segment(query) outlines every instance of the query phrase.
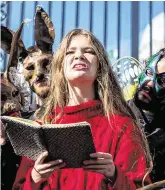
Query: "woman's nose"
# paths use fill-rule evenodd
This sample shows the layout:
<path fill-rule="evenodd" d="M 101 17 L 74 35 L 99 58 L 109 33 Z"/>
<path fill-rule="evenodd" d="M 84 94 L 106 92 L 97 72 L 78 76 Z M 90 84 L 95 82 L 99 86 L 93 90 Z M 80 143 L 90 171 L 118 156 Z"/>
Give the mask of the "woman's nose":
<path fill-rule="evenodd" d="M 75 54 L 74 58 L 77 59 L 84 59 L 84 56 L 82 52 L 80 51 L 76 51 Z"/>

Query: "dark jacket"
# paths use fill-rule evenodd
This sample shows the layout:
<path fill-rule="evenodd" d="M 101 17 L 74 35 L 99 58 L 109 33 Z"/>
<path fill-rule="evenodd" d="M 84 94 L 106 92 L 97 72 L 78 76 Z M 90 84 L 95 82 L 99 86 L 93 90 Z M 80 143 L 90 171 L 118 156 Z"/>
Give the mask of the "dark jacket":
<path fill-rule="evenodd" d="M 143 110 L 136 106 L 134 100 L 132 99 L 133 100 L 129 100 L 128 102 L 134 113 L 139 121 L 139 122 L 147 137 L 149 144 L 150 150 L 153 160 L 153 169 L 150 175 L 152 179 L 153 182 L 159 181 L 165 179 L 165 109 L 163 108 L 159 111 L 158 111 L 153 115 L 148 114 L 143 111 Z"/>

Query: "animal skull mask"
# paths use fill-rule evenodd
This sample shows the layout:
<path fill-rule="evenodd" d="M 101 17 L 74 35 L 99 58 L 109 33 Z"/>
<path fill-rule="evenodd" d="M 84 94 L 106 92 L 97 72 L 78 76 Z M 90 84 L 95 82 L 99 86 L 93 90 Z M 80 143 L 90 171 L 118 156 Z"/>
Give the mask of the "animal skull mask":
<path fill-rule="evenodd" d="M 28 82 L 31 89 L 34 92 L 40 97 L 45 99 L 49 91 L 50 83 L 50 66 L 52 59 L 52 54 L 46 53 L 41 52 L 43 51 L 36 49 L 39 50 L 35 52 L 33 48 L 33 52 L 29 54 L 26 58 L 23 63 L 24 70 L 23 71 L 25 79 Z"/>
<path fill-rule="evenodd" d="M 35 31 L 35 36 L 36 46 L 33 46 L 27 49 L 28 53 L 28 55 L 24 61 L 23 60 L 24 70 L 24 74 L 26 81 L 28 81 L 30 87 L 32 91 L 36 93 L 39 97 L 44 98 L 46 98 L 49 91 L 50 83 L 50 74 L 49 76 L 50 70 L 50 65 L 53 57 L 52 50 L 52 46 L 54 42 L 55 33 L 54 30 L 53 24 L 47 14 L 41 7 L 37 6 L 35 20 L 35 28 L 34 33 Z"/>
<path fill-rule="evenodd" d="M 5 73 L 1 73 L 1 115 L 19 116 L 21 111 L 26 104 L 27 103 L 25 99 L 29 94 L 27 96 L 27 93 L 23 94 L 21 90 L 19 90 L 18 86 L 15 85 L 12 79 L 13 72 L 11 72 L 13 68 L 17 65 L 18 59 L 21 53 L 22 55 L 27 52 L 25 50 L 24 52 L 24 47 L 21 40 L 19 40 L 21 32 L 22 26 L 23 28 L 23 24 L 22 22 L 21 26 L 16 33 L 15 33 L 7 28 L 2 26 L 1 29 L 1 46 L 4 51 L 10 53 L 8 64 Z M 10 46 L 8 46 L 8 41 L 10 41 Z M 17 78 L 17 74 L 15 72 L 15 78 Z M 26 89 L 26 92 L 28 92 L 28 89 Z"/>
<path fill-rule="evenodd" d="M 165 97 L 165 72 L 158 74 L 157 74 L 156 70 L 157 64 L 163 55 L 163 52 L 161 51 L 156 54 L 153 55 L 148 61 L 146 65 L 145 69 L 141 74 L 139 77 L 139 88 L 140 88 L 148 81 L 153 81 L 154 85 L 154 89 L 155 93 L 158 98 Z"/>
<path fill-rule="evenodd" d="M 21 104 L 22 104 L 21 100 L 21 96 L 19 91 L 13 84 L 9 82 L 7 78 L 6 79 L 2 73 L 1 76 L 1 115 L 19 115 L 19 113 L 21 109 Z"/>
<path fill-rule="evenodd" d="M 36 45 L 31 47 L 27 49 L 24 48 L 24 44 L 21 40 L 17 41 L 17 45 L 19 44 L 20 48 L 18 48 L 18 54 L 14 53 L 14 55 L 18 58 L 22 58 L 23 64 L 23 72 L 25 79 L 28 83 L 31 90 L 36 93 L 39 97 L 44 98 L 46 97 L 49 91 L 50 83 L 50 77 L 49 73 L 50 69 L 50 65 L 53 57 L 52 48 L 54 42 L 55 34 L 53 24 L 47 14 L 41 7 L 37 6 L 36 10 L 35 21 L 35 27 L 34 29 Z M 2 35 L 4 36 L 2 49 L 7 53 L 8 53 L 11 48 L 11 42 L 13 35 L 14 32 L 4 27 L 4 29 L 8 30 L 8 35 Z M 18 61 L 13 65 L 16 67 L 18 63 Z M 21 28 L 20 33 L 22 30 Z"/>

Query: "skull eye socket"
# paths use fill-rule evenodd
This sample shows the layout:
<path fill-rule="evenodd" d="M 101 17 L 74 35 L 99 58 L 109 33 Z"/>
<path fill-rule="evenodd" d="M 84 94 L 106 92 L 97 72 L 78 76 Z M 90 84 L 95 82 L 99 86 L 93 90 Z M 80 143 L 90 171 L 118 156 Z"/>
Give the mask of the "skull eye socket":
<path fill-rule="evenodd" d="M 19 91 L 17 90 L 16 90 L 12 92 L 12 96 L 15 97 L 19 95 Z"/>
<path fill-rule="evenodd" d="M 49 60 L 48 59 L 44 59 L 43 64 L 43 68 L 46 68 L 49 64 Z"/>
<path fill-rule="evenodd" d="M 6 101 L 7 100 L 7 96 L 5 94 L 1 94 L 1 101 Z"/>
<path fill-rule="evenodd" d="M 34 65 L 29 65 L 31 66 L 28 66 L 24 69 L 29 70 L 34 70 L 35 69 Z"/>

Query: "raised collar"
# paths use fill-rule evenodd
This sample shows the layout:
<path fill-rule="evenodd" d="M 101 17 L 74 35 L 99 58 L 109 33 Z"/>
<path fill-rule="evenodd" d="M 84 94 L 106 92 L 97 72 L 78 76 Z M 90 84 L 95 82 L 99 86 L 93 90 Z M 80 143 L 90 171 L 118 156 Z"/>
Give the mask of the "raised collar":
<path fill-rule="evenodd" d="M 88 101 L 78 105 L 72 106 L 65 106 L 63 110 L 63 114 L 70 115 L 75 115 L 80 116 L 80 115 L 86 118 L 88 118 L 88 119 L 98 115 L 102 115 L 103 114 L 101 101 L 97 100 L 90 100 Z M 58 107 L 55 109 L 54 110 L 52 114 L 52 117 L 55 117 L 53 116 L 54 114 L 56 110 L 56 114 L 60 113 L 61 109 L 62 108 Z"/>

